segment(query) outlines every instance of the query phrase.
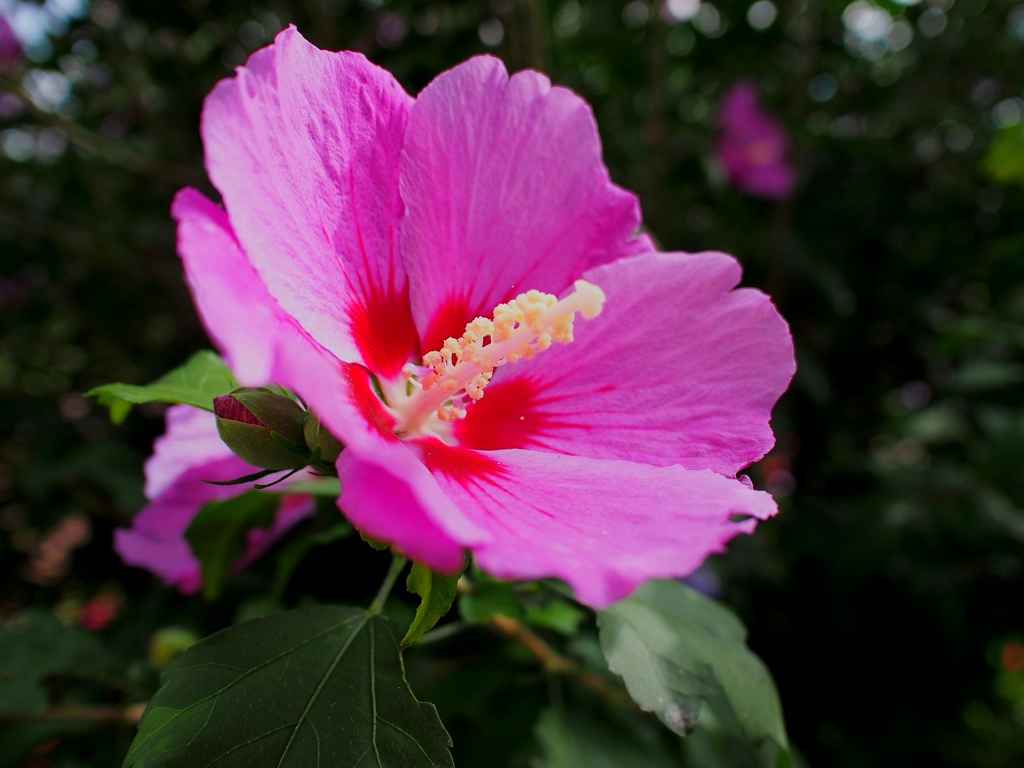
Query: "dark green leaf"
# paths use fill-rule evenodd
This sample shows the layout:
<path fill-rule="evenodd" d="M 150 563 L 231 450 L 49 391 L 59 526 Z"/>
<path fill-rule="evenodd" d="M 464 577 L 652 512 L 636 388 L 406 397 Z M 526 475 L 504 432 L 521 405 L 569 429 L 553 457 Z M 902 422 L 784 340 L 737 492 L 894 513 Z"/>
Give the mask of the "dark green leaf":
<path fill-rule="evenodd" d="M 408 590 L 420 596 L 421 600 L 413 620 L 402 642 L 403 645 L 411 645 L 436 624 L 449 610 L 456 597 L 458 582 L 462 572 L 449 575 L 434 572 L 426 566 L 414 562 L 406 581 Z"/>
<path fill-rule="evenodd" d="M 155 402 L 190 405 L 213 412 L 213 398 L 227 393 L 238 386 L 230 371 L 218 355 L 210 351 L 201 351 L 192 356 L 186 363 L 147 385 L 113 383 L 94 388 L 85 394 L 99 398 L 99 402 L 109 408 L 111 420 L 115 423 L 122 422 L 134 404 Z"/>
<path fill-rule="evenodd" d="M 787 741 L 778 694 L 766 667 L 745 645 L 746 630 L 731 611 L 675 581 L 651 581 L 639 587 L 633 595 L 598 613 L 601 646 L 611 670 L 621 675 L 631 696 L 645 710 L 654 712 L 665 725 L 682 736 L 695 728 L 702 701 L 707 701 L 722 720 L 733 721 L 753 748 L 759 748 L 767 740 L 776 746 L 780 765 L 786 762 Z"/>
<path fill-rule="evenodd" d="M 53 615 L 39 611 L 26 611 L 0 627 L 0 709 L 22 711 L 42 709 L 48 704 L 46 692 L 43 686 L 44 679 L 51 675 L 95 672 L 95 667 L 103 652 L 96 638 L 77 627 L 66 626 Z"/>
<path fill-rule="evenodd" d="M 406 682 L 395 626 L 386 619 L 352 607 L 316 606 L 271 615 L 224 630 L 194 645 L 166 669 L 160 689 L 147 708 L 125 763 L 125 768 L 204 768 L 215 765 L 219 768 L 308 768 L 312 766 L 344 766 L 348 768 L 452 768 L 451 742 L 432 705 L 416 701 Z"/>
<path fill-rule="evenodd" d="M 253 528 L 267 528 L 273 523 L 280 501 L 280 496 L 256 491 L 252 491 L 223 501 L 212 501 L 203 506 L 187 527 L 184 535 L 200 565 L 203 579 L 203 595 L 208 599 L 213 599 L 219 594 L 234 561 L 245 552 L 247 535 Z"/>

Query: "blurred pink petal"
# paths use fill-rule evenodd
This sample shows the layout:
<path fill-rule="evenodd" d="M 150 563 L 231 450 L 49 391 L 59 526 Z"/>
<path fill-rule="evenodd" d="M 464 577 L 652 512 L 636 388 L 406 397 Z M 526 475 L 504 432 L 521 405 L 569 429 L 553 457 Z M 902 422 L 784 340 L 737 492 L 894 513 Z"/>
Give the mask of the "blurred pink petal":
<path fill-rule="evenodd" d="M 20 40 L 17 36 L 8 20 L 2 15 L 0 15 L 0 68 L 10 68 L 17 64 L 23 56 L 24 52 Z"/>
<path fill-rule="evenodd" d="M 740 81 L 727 91 L 720 106 L 717 119 L 719 132 L 715 145 L 715 153 L 731 184 L 740 190 L 754 196 L 779 200 L 790 197 L 795 185 L 795 170 L 789 158 L 789 138 L 782 124 L 758 105 L 756 86 L 750 81 Z"/>
<path fill-rule="evenodd" d="M 213 414 L 179 404 L 167 410 L 167 432 L 156 440 L 154 454 L 146 463 L 146 493 L 149 503 L 135 516 L 130 527 L 115 531 L 114 547 L 126 564 L 144 567 L 184 592 L 195 592 L 202 584 L 199 565 L 184 538 L 184 532 L 193 518 L 206 503 L 239 495 L 238 487 L 212 485 L 204 480 L 228 480 L 253 473 L 257 469 L 236 458 L 218 437 Z M 312 514 L 313 506 L 308 496 L 284 496 L 273 526 L 265 531 L 257 529 L 250 532 L 248 549 L 236 565 L 241 566 L 255 559 L 299 520 Z"/>

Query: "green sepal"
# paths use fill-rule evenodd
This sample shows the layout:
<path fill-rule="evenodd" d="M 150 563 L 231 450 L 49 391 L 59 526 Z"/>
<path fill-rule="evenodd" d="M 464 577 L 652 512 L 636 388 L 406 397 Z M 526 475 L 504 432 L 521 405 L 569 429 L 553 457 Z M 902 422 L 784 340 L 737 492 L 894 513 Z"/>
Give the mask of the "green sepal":
<path fill-rule="evenodd" d="M 407 590 L 420 596 L 421 600 L 414 618 L 401 642 L 404 647 L 415 643 L 422 635 L 433 627 L 450 609 L 456 597 L 458 581 L 465 567 L 452 574 L 437 573 L 421 563 L 414 562 L 406 581 Z"/>
<path fill-rule="evenodd" d="M 318 462 L 327 465 L 334 465 L 343 449 L 343 444 L 324 427 L 317 416 L 311 411 L 306 411 L 302 429 L 305 443 L 318 457 Z"/>
<path fill-rule="evenodd" d="M 300 447 L 286 442 L 275 433 L 260 425 L 225 419 L 217 418 L 217 431 L 224 443 L 231 449 L 233 453 L 248 464 L 270 470 L 285 470 L 305 466 L 308 460 L 308 454 L 304 446 Z"/>
<path fill-rule="evenodd" d="M 386 549 L 390 546 L 390 543 L 370 537 L 361 531 L 358 531 L 361 539 L 377 551 L 382 551 Z"/>

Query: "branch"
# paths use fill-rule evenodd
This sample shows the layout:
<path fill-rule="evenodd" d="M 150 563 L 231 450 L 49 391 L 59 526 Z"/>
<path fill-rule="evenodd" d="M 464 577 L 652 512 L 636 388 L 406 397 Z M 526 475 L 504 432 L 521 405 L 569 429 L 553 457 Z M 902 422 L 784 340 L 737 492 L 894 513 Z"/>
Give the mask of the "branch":
<path fill-rule="evenodd" d="M 615 703 L 624 703 L 636 707 L 635 703 L 623 689 L 610 683 L 605 677 L 580 665 L 576 660 L 561 654 L 553 648 L 541 637 L 519 621 L 502 615 L 493 615 L 488 622 L 490 627 L 506 637 L 519 643 L 524 647 L 537 659 L 544 671 L 550 674 L 563 674 L 575 679 L 610 702 Z"/>
<path fill-rule="evenodd" d="M 37 711 L 20 711 L 0 709 L 0 723 L 66 722 L 105 724 L 137 724 L 147 703 L 142 702 L 127 705 L 122 707 L 111 705 L 54 707 Z"/>
<path fill-rule="evenodd" d="M 162 176 L 166 181 L 177 184 L 194 186 L 203 182 L 202 177 L 190 167 L 172 163 L 163 163 L 155 156 L 118 145 L 93 132 L 76 122 L 41 109 L 35 104 L 19 82 L 9 77 L 0 75 L 0 90 L 6 91 L 17 98 L 29 114 L 39 122 L 59 129 L 64 132 L 72 144 L 88 154 L 107 161 L 130 172 L 146 175 Z"/>

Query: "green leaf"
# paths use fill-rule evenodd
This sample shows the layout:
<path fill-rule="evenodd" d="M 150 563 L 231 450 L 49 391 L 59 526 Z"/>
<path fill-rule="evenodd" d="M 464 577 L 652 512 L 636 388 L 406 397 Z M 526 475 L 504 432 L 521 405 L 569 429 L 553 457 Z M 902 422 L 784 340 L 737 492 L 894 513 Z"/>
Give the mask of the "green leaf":
<path fill-rule="evenodd" d="M 200 351 L 191 357 L 186 363 L 147 385 L 136 385 L 120 383 L 105 384 L 91 390 L 85 395 L 97 397 L 99 402 L 110 409 L 110 419 L 116 424 L 121 423 L 129 412 L 133 404 L 156 402 L 191 405 L 212 412 L 214 397 L 226 394 L 239 386 L 230 371 L 218 355 L 211 351 Z"/>
<path fill-rule="evenodd" d="M 773 681 L 762 661 L 745 646 L 746 629 L 730 610 L 675 581 L 651 581 L 642 585 L 633 595 L 597 613 L 600 641 L 611 671 L 621 675 L 631 696 L 644 710 L 654 712 L 664 724 L 679 735 L 687 735 L 696 725 L 702 701 L 707 701 L 721 721 L 733 722 L 751 746 L 770 755 L 769 765 L 788 765 L 788 746 L 779 699 Z"/>
<path fill-rule="evenodd" d="M 195 516 L 186 529 L 184 535 L 193 553 L 199 562 L 203 579 L 203 596 L 211 601 L 219 595 L 234 561 L 245 552 L 247 535 L 253 528 L 267 528 L 273 524 L 280 501 L 280 495 L 251 491 L 223 501 L 213 501 L 204 505 Z"/>
<path fill-rule="evenodd" d="M 138 733 L 125 760 L 125 768 L 231 768 L 337 766 L 356 768 L 452 768 L 451 741 L 431 704 L 418 702 L 406 684 L 395 624 L 357 608 L 337 606 L 311 606 L 258 619 L 221 631 L 193 646 L 163 672 L 162 686 L 145 710 Z"/>
<path fill-rule="evenodd" d="M 449 575 L 437 573 L 420 563 L 414 562 L 406 581 L 407 590 L 420 596 L 421 602 L 402 642 L 403 646 L 413 643 L 436 624 L 450 609 L 456 597 L 458 581 L 463 571 Z"/>
<path fill-rule="evenodd" d="M 43 681 L 51 675 L 95 671 L 95 666 L 104 653 L 96 638 L 78 627 L 64 625 L 54 615 L 29 609 L 0 627 L 0 710 L 29 711 L 43 709 L 49 703 Z"/>
<path fill-rule="evenodd" d="M 639 722 L 632 729 L 622 723 L 609 722 L 593 713 L 585 713 L 577 709 L 567 715 L 550 708 L 542 714 L 534 730 L 541 753 L 532 764 L 533 768 L 661 768 L 677 768 L 680 764 L 658 739 Z"/>

